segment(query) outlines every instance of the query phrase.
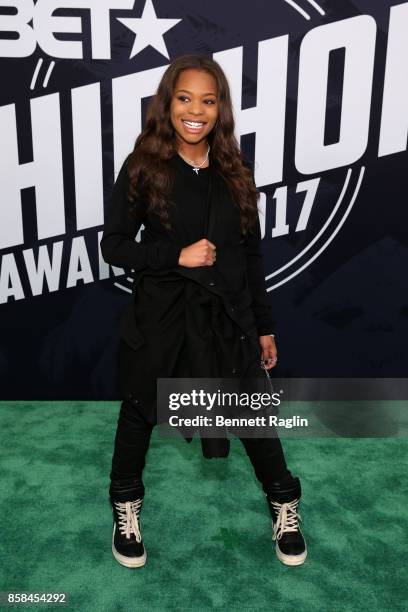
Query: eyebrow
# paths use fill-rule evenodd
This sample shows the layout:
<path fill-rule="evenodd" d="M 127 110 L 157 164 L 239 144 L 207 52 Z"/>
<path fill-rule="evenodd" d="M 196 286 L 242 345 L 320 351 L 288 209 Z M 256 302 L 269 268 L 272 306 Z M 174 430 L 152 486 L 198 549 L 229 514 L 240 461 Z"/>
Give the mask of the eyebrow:
<path fill-rule="evenodd" d="M 177 89 L 176 93 L 181 92 L 185 92 L 190 94 L 193 93 L 188 90 L 182 89 L 178 90 Z M 212 95 L 216 96 L 216 94 L 212 92 L 208 92 L 201 95 Z"/>

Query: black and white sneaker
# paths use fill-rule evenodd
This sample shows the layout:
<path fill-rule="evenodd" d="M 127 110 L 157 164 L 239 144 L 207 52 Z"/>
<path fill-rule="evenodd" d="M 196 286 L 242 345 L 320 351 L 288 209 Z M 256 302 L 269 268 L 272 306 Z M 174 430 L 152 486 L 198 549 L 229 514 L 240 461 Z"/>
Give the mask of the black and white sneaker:
<path fill-rule="evenodd" d="M 113 524 L 112 547 L 113 556 L 122 565 L 131 568 L 141 567 L 145 565 L 147 556 L 142 539 L 140 528 L 140 521 L 139 517 L 143 501 L 143 497 L 135 500 L 126 502 L 112 501 L 112 506 L 114 522 Z"/>
<path fill-rule="evenodd" d="M 276 542 L 276 554 L 279 560 L 286 565 L 294 566 L 303 564 L 307 555 L 307 547 L 302 533 L 299 526 L 300 515 L 297 511 L 301 495 L 301 490 L 299 478 L 288 475 L 284 481 L 273 483 L 275 490 L 270 492 L 267 496 L 267 500 L 272 518 L 272 523 L 273 531 L 272 540 Z"/>

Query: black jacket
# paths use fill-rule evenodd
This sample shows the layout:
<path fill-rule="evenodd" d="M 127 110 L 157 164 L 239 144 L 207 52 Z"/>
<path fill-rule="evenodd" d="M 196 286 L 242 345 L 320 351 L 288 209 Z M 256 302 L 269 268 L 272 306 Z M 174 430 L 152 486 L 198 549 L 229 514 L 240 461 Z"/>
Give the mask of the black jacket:
<path fill-rule="evenodd" d="M 198 178 L 186 162 L 177 154 L 170 162 L 174 167 L 176 179 L 170 198 L 170 220 L 173 228 L 170 232 L 164 228 L 156 214 L 146 212 L 147 203 L 142 195 L 138 200 L 135 214 L 130 212 L 126 196 L 129 178 L 126 159 L 116 180 L 107 212 L 100 250 L 105 261 L 112 265 L 134 270 L 133 300 L 124 311 L 121 321 L 121 350 L 119 358 L 120 391 L 125 397 L 136 398 L 145 403 L 149 420 L 155 422 L 156 378 L 240 376 L 259 368 L 260 350 L 258 336 L 273 333 L 274 323 L 265 284 L 259 219 L 253 233 L 243 239 L 240 231 L 239 212 L 223 179 L 213 173 L 211 166 L 206 171 L 211 172 L 212 190 L 211 205 L 209 210 L 207 238 L 217 246 L 217 259 L 213 266 L 186 268 L 178 264 L 181 249 L 204 237 L 196 224 L 187 222 L 195 202 L 190 199 Z M 225 456 L 225 445 L 217 448 L 213 439 L 211 449 L 202 447 L 205 456 Z M 198 203 L 203 191 L 197 190 L 195 213 L 199 214 Z M 134 240 L 143 222 L 144 227 L 140 242 Z"/>

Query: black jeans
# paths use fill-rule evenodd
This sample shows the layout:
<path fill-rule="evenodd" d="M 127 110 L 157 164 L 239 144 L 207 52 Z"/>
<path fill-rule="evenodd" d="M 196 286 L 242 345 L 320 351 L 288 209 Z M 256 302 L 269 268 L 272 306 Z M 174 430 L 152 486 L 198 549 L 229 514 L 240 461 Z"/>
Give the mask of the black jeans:
<path fill-rule="evenodd" d="M 110 477 L 110 496 L 117 501 L 129 501 L 144 495 L 144 487 L 142 479 L 142 473 L 145 466 L 145 459 L 149 446 L 153 425 L 144 418 L 139 404 L 124 400 L 122 402 L 117 425 Z M 259 439 L 253 438 L 240 438 L 254 469 L 256 477 L 262 485 L 264 492 L 268 493 L 271 483 L 281 480 L 290 473 L 287 467 L 281 443 L 276 433 L 276 437 Z"/>

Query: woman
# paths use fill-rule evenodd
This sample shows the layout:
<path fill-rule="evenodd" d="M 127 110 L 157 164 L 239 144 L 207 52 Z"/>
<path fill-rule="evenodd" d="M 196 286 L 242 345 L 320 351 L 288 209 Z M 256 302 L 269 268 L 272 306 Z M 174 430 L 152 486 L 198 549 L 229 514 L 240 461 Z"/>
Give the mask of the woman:
<path fill-rule="evenodd" d="M 112 552 L 117 561 L 128 568 L 145 565 L 146 553 L 140 530 L 140 513 L 145 492 L 142 477 L 152 429 L 157 424 L 156 397 L 156 378 L 258 377 L 262 366 L 268 370 L 276 366 L 277 352 L 273 334 L 273 322 L 266 293 L 260 241 L 260 227 L 257 206 L 258 196 L 251 170 L 243 159 L 234 134 L 234 122 L 228 82 L 220 66 L 213 59 L 187 54 L 177 59 L 168 67 L 148 108 L 145 127 L 137 139 L 133 151 L 125 160 L 115 183 L 101 242 L 101 252 L 106 263 L 135 270 L 134 299 L 122 316 L 118 364 L 122 401 L 116 433 L 109 492 L 113 513 Z M 254 439 L 240 438 L 266 495 L 273 522 L 273 534 L 278 558 L 287 565 L 298 565 L 304 562 L 308 550 L 299 527 L 297 509 L 301 492 L 300 481 L 288 471 L 278 434 L 273 437 Z M 202 439 L 202 450 L 205 457 L 227 457 L 229 449 L 228 439 Z M 143 222 L 144 228 L 140 242 L 134 240 Z"/>

